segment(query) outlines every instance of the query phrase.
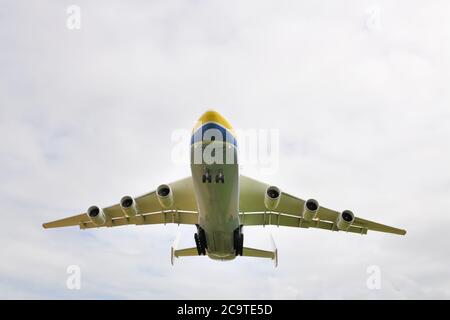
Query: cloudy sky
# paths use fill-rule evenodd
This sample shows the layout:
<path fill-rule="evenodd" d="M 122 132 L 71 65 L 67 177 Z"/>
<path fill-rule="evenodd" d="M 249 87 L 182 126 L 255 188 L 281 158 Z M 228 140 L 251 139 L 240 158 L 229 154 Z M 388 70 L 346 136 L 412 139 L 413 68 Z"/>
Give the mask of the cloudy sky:
<path fill-rule="evenodd" d="M 0 298 L 81 299 L 164 298 L 409 299 L 450 298 L 449 244 L 450 240 L 450 90 L 450 3 L 446 1 L 330 1 L 62 1 L 2 1 L 0 5 L 0 243 Z M 174 132 L 191 129 L 196 119 L 208 108 L 215 108 L 239 129 L 274 129 L 279 131 L 278 169 L 266 172 L 257 164 L 242 165 L 242 173 L 279 186 L 283 190 L 304 198 L 314 197 L 325 206 L 339 210 L 350 209 L 362 217 L 407 229 L 406 237 L 371 232 L 366 236 L 301 229 L 247 227 L 245 240 L 265 247 L 272 233 L 280 252 L 278 269 L 271 262 L 245 258 L 223 263 L 200 257 L 179 259 L 173 268 L 169 261 L 170 245 L 179 231 L 186 244 L 192 244 L 193 226 L 133 226 L 83 231 L 73 228 L 43 230 L 41 223 L 83 212 L 93 203 L 103 207 L 117 202 L 125 194 L 137 195 L 190 174 L 189 165 L 173 159 Z M 75 264 L 81 268 L 81 290 L 67 289 L 67 267 Z M 67 29 L 67 7 L 76 4 L 81 10 L 81 29 Z M 381 272 L 381 289 L 370 289 L 366 284 L 374 267 Z"/>

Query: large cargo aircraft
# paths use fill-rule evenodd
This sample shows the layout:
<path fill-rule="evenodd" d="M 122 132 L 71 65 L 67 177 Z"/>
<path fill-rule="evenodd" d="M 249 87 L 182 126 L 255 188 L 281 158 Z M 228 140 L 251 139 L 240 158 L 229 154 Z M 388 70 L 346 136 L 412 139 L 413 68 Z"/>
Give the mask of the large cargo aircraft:
<path fill-rule="evenodd" d="M 316 228 L 332 231 L 342 231 L 360 234 L 367 234 L 368 230 L 404 235 L 407 231 L 356 217 L 351 210 L 336 211 L 323 207 L 314 199 L 305 200 L 281 191 L 278 187 L 266 184 L 239 174 L 237 141 L 235 133 L 229 122 L 217 112 L 210 110 L 202 115 L 193 130 L 191 141 L 191 176 L 171 183 L 159 185 L 155 190 L 137 197 L 124 196 L 119 203 L 108 207 L 91 206 L 85 213 L 43 224 L 43 228 L 52 228 L 72 226 L 78 226 L 82 229 L 128 225 L 163 224 L 172 223 L 194 225 L 197 231 L 194 235 L 195 247 L 179 249 L 175 244 L 171 249 L 171 260 L 173 265 L 174 258 L 185 256 L 206 256 L 218 260 L 232 260 L 239 256 L 247 256 L 273 259 L 277 266 L 277 248 L 269 251 L 244 246 L 243 227 L 272 225 L 302 228 Z"/>

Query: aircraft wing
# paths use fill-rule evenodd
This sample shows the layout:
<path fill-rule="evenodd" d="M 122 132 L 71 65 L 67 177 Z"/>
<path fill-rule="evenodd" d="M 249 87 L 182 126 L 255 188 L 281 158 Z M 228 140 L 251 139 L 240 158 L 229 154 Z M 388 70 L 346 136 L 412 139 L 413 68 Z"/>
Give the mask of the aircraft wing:
<path fill-rule="evenodd" d="M 195 196 L 193 189 L 192 178 L 190 177 L 168 184 L 173 192 L 174 204 L 168 209 L 164 209 L 159 202 L 155 191 L 150 192 L 134 198 L 138 212 L 135 216 L 130 216 L 124 213 L 119 203 L 102 209 L 106 218 L 105 224 L 97 225 L 93 223 L 86 213 L 80 214 L 43 224 L 43 228 L 53 228 L 73 226 L 78 226 L 82 229 L 101 227 L 112 227 L 133 224 L 139 225 L 148 224 L 164 224 L 168 223 L 187 224 L 194 224 L 198 223 L 198 213 Z"/>
<path fill-rule="evenodd" d="M 337 226 L 337 220 L 341 213 L 337 211 L 320 206 L 314 218 L 309 220 L 302 218 L 305 202 L 306 201 L 283 192 L 282 191 L 278 205 L 273 211 L 266 210 L 265 201 L 265 197 L 266 191 L 269 185 L 241 175 L 240 180 L 240 220 L 243 225 L 272 225 L 296 227 L 307 228 L 316 228 L 334 231 L 340 230 Z M 354 217 L 354 221 L 344 231 L 355 233 L 366 234 L 368 230 L 402 235 L 406 235 L 406 230 L 400 229 L 357 217 Z"/>

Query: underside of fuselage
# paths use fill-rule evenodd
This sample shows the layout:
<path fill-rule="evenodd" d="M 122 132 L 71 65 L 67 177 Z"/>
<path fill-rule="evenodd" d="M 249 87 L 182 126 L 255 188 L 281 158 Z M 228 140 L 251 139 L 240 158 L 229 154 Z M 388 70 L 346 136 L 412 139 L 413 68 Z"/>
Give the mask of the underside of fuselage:
<path fill-rule="evenodd" d="M 210 141 L 202 141 L 192 144 L 191 149 L 191 167 L 194 190 L 196 197 L 199 214 L 198 228 L 199 228 L 199 244 L 205 246 L 203 253 L 216 260 L 233 260 L 236 256 L 236 230 L 240 230 L 239 215 L 239 169 L 237 159 L 237 149 L 235 145 L 229 142 L 209 140 Z"/>

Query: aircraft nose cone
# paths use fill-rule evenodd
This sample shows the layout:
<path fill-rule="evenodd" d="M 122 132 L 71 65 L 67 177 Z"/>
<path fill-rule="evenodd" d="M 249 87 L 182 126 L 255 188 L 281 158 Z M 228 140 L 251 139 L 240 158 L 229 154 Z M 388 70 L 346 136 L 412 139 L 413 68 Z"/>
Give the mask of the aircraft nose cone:
<path fill-rule="evenodd" d="M 232 129 L 232 127 L 230 123 L 218 112 L 214 110 L 211 109 L 207 111 L 199 118 L 198 122 L 202 124 L 204 124 L 209 122 L 213 122 L 218 124 L 230 130 Z"/>
<path fill-rule="evenodd" d="M 224 117 L 218 112 L 212 109 L 210 109 L 203 113 L 199 119 L 199 121 L 205 122 L 214 121 L 218 121 L 216 120 Z"/>

